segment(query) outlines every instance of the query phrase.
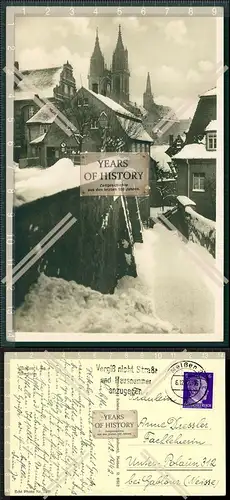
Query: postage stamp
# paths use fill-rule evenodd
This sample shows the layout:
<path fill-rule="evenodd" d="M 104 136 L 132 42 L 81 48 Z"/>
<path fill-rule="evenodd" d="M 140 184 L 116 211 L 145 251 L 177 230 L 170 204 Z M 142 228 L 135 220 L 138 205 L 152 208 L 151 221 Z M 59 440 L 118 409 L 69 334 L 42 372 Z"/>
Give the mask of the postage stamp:
<path fill-rule="evenodd" d="M 185 374 L 188 373 L 195 377 L 198 373 L 198 375 L 202 373 L 206 374 L 202 366 L 198 363 L 191 360 L 181 360 L 171 365 L 168 370 L 169 378 L 167 378 L 168 382 L 166 392 L 170 400 L 175 403 L 182 406 L 184 401 L 184 386 Z"/>
<path fill-rule="evenodd" d="M 199 408 L 208 409 L 213 407 L 213 373 L 210 372 L 208 373 L 203 372 L 194 374 L 194 372 L 184 372 L 183 389 L 183 408 Z"/>
<path fill-rule="evenodd" d="M 98 410 L 92 412 L 93 434 L 93 438 L 105 438 L 109 439 L 116 438 L 138 438 L 138 415 L 136 410 L 126 410 L 122 411 L 112 410 Z"/>

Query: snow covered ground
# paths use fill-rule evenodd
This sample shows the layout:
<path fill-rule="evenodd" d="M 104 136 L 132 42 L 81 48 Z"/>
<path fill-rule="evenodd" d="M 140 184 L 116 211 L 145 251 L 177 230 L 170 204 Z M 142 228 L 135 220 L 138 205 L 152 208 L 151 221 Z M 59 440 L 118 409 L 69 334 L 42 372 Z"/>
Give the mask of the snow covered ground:
<path fill-rule="evenodd" d="M 218 285 L 214 283 L 207 269 L 213 268 L 215 262 L 211 255 L 202 247 L 191 242 L 186 245 L 176 234 L 168 230 L 160 224 L 156 224 L 152 230 L 144 230 L 144 245 L 136 244 L 135 257 L 140 281 L 145 284 L 147 294 L 149 293 L 154 300 L 156 314 L 163 319 L 171 322 L 183 333 L 214 333 L 214 321 L 215 299 Z"/>
<path fill-rule="evenodd" d="M 212 281 L 194 260 L 192 256 L 193 249 L 199 247 L 191 242 L 186 246 L 179 237 L 166 229 L 160 224 L 156 224 L 154 229 L 144 230 L 144 244 L 135 244 L 135 256 L 138 273 L 138 278 L 125 277 L 120 280 L 113 295 L 104 295 L 71 281 L 71 283 L 59 278 L 51 278 L 42 274 L 37 283 L 31 290 L 22 306 L 15 313 L 15 331 L 95 333 L 209 333 L 214 332 L 214 296 L 212 292 Z M 213 265 L 214 259 L 202 247 L 200 255 L 209 264 Z"/>

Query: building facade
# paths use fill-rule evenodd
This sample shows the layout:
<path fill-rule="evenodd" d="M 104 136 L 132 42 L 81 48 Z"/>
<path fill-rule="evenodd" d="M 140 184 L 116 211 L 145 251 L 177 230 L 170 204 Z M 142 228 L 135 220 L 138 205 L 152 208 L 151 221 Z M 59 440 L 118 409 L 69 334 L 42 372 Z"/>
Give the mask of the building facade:
<path fill-rule="evenodd" d="M 58 114 L 47 104 L 37 111 L 27 122 L 27 134 L 26 138 L 28 146 L 28 155 L 31 162 L 46 168 L 52 165 L 59 159 L 65 155 L 72 159 L 74 163 L 79 163 L 81 152 L 119 151 L 145 152 L 149 153 L 152 140 L 145 130 L 142 124 L 141 119 L 129 112 L 119 104 L 108 97 L 94 92 L 83 87 L 77 91 L 75 96 L 70 102 L 71 115 L 66 108 L 65 115 L 71 124 L 72 129 L 70 135 L 65 134 L 56 121 Z M 101 117 L 105 121 L 105 125 L 101 121 Z"/>
<path fill-rule="evenodd" d="M 58 108 L 63 101 L 71 99 L 76 94 L 76 86 L 75 79 L 73 75 L 73 69 L 68 60 L 63 66 L 57 67 L 21 71 L 17 77 L 19 81 L 15 86 L 14 95 L 15 98 L 14 103 L 14 161 L 18 162 L 19 158 L 28 157 L 29 151 L 27 123 L 43 106 L 48 101 L 52 103 Z M 19 65 L 16 61 L 15 66 L 19 72 Z"/>
<path fill-rule="evenodd" d="M 205 217 L 212 220 L 216 220 L 216 166 L 218 143 L 218 124 L 216 118 L 216 89 L 212 89 L 200 97 L 190 128 L 188 132 L 185 146 L 173 158 L 178 172 L 177 183 L 177 187 L 178 195 L 185 195 L 196 203 L 196 210 Z"/>
<path fill-rule="evenodd" d="M 96 93 L 83 87 L 77 91 L 74 103 L 76 111 L 75 114 L 76 120 L 75 125 L 83 139 L 81 150 L 92 151 L 99 151 L 104 150 L 111 151 L 150 152 L 150 146 L 152 143 L 152 139 L 143 127 L 142 120 L 127 110 L 120 104 L 105 95 Z"/>

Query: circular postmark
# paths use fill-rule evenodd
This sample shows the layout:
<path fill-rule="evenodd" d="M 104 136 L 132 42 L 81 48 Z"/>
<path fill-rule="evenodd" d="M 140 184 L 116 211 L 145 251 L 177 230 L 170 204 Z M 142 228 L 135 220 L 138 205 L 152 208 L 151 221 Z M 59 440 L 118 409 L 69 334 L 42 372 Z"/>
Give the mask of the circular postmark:
<path fill-rule="evenodd" d="M 201 373 L 205 374 L 206 373 L 202 366 L 198 363 L 194 361 L 188 360 L 181 360 L 171 365 L 168 370 L 168 384 L 166 389 L 166 393 L 169 399 L 176 404 L 183 406 L 184 398 L 184 393 L 185 373 L 194 373 L 193 381 L 196 386 L 194 381 L 197 380 L 197 385 L 194 389 L 198 394 L 200 389 L 200 385 L 202 382 L 199 375 Z"/>

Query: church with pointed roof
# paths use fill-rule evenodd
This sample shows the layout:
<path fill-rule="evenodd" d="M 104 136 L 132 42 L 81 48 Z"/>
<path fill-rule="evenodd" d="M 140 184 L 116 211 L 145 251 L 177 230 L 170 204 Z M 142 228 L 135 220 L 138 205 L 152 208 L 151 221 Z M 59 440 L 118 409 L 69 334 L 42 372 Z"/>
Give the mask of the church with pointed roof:
<path fill-rule="evenodd" d="M 88 78 L 89 85 L 89 89 L 96 93 L 108 96 L 117 102 L 129 103 L 129 81 L 130 75 L 128 61 L 128 51 L 123 42 L 120 24 L 119 26 L 117 41 L 115 49 L 113 53 L 111 67 L 107 68 L 100 46 L 98 30 L 97 28 L 94 49 L 90 61 L 90 66 Z"/>

